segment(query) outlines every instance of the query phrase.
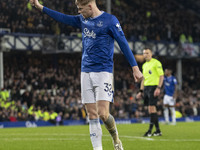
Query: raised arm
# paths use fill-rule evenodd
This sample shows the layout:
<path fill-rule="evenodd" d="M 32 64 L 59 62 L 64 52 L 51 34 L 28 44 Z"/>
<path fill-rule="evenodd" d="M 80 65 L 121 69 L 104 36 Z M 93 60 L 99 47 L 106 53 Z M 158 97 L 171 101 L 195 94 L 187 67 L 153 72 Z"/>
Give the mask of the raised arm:
<path fill-rule="evenodd" d="M 30 0 L 31 5 L 36 7 L 36 8 L 42 12 L 47 14 L 47 15 L 51 17 L 57 21 L 65 24 L 68 25 L 78 28 L 82 28 L 81 27 L 80 17 L 78 16 L 68 15 L 52 10 L 46 7 L 45 7 L 38 2 L 38 0 Z"/>
<path fill-rule="evenodd" d="M 30 0 L 31 5 L 36 7 L 38 10 L 42 11 L 44 6 L 39 3 L 38 0 Z"/>

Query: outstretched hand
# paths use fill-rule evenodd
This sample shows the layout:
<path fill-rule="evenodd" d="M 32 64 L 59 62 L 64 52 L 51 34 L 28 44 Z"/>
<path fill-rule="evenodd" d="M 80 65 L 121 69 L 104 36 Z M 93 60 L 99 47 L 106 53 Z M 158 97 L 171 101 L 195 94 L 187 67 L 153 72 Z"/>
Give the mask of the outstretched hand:
<path fill-rule="evenodd" d="M 142 93 L 140 91 L 138 94 L 137 92 L 136 99 L 141 99 L 142 97 Z"/>
<path fill-rule="evenodd" d="M 160 95 L 160 89 L 158 88 L 156 88 L 154 92 L 154 96 L 156 97 Z"/>
<path fill-rule="evenodd" d="M 30 4 L 33 6 L 35 6 L 35 2 L 36 4 L 38 2 L 39 4 L 38 0 L 29 0 Z"/>
<path fill-rule="evenodd" d="M 42 11 L 43 7 L 38 1 L 39 0 L 29 0 L 30 4 L 33 6 L 34 6 L 41 11 Z"/>
<path fill-rule="evenodd" d="M 134 66 L 133 68 L 132 66 L 133 72 L 133 76 L 135 80 L 135 82 L 139 82 L 142 81 L 143 77 L 143 75 L 139 69 L 138 66 Z"/>

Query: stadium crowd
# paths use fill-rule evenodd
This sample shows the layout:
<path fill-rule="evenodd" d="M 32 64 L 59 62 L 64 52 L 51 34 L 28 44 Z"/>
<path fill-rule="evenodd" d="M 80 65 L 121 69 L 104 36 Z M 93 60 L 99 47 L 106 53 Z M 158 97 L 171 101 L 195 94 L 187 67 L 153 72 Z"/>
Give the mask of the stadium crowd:
<path fill-rule="evenodd" d="M 78 120 L 81 119 L 86 119 L 86 114 L 83 105 L 81 104 L 80 85 L 80 69 L 81 53 L 61 54 L 49 54 L 47 55 L 36 52 L 29 53 L 30 52 L 9 52 L 4 54 L 4 88 L 0 91 L 11 91 L 0 98 L 0 121 L 11 121 L 34 120 L 42 120 L 55 122 L 70 119 Z M 134 83 L 131 70 L 123 55 L 117 54 L 114 56 L 115 66 L 114 74 L 115 92 L 114 99 L 115 103 L 111 105 L 111 112 L 115 118 L 137 118 L 148 117 L 148 109 L 143 104 L 143 100 L 137 100 L 135 96 L 139 89 L 138 90 L 139 85 Z M 200 87 L 196 86 L 196 79 L 199 78 L 200 71 L 197 66 L 196 70 L 191 70 L 190 74 L 188 74 L 187 68 L 191 67 L 188 64 L 183 62 L 185 67 L 183 71 L 183 90 L 179 92 L 176 104 L 176 110 L 180 112 L 184 117 L 200 115 Z M 161 94 L 159 98 L 158 107 L 159 116 L 163 116 L 163 106 L 162 102 L 163 94 Z M 164 69 L 166 66 L 166 61 L 161 58 Z M 191 62 L 191 64 L 195 65 L 195 62 Z"/>
<path fill-rule="evenodd" d="M 174 0 L 161 0 L 163 1 L 155 0 L 150 1 L 142 0 L 112 0 L 112 13 L 119 19 L 127 38 L 131 40 L 141 40 L 174 41 L 178 41 L 182 34 L 189 42 L 196 42 L 200 40 L 199 36 L 200 34 L 200 28 L 199 16 L 195 12 L 190 10 Z M 70 35 L 75 32 L 81 32 L 78 30 L 73 28 L 56 22 L 51 19 L 46 15 L 41 15 L 41 13 L 31 6 L 27 1 L 15 0 L 0 0 L 0 28 L 9 28 L 11 32 L 24 33 L 30 33 L 53 34 L 59 35 L 61 34 Z M 52 0 L 47 1 L 43 0 L 40 0 L 41 3 L 50 8 L 66 14 L 77 15 L 77 9 L 75 5 L 73 0 L 52 1 Z M 106 0 L 96 0 L 100 8 L 105 11 L 106 9 Z"/>
<path fill-rule="evenodd" d="M 80 86 L 80 71 L 81 53 L 49 55 L 44 55 L 38 52 L 31 53 L 29 52 L 10 52 L 4 54 L 4 89 L 0 89 L 0 121 L 42 120 L 62 123 L 62 120 L 71 119 L 77 120 L 86 118 L 86 114 L 84 107 L 81 103 Z M 139 40 L 175 41 L 179 41 L 180 36 L 184 34 L 190 43 L 200 41 L 200 27 L 199 16 L 194 12 L 189 10 L 173 0 L 154 0 L 150 1 L 142 0 L 112 0 L 112 13 L 119 19 L 127 38 L 131 40 Z M 58 35 L 62 34 L 69 35 L 73 33 L 79 33 L 80 31 L 71 27 L 60 24 L 51 19 L 46 15 L 41 15 L 41 13 L 32 7 L 28 1 L 14 0 L 0 0 L 0 28 L 8 28 L 14 33 L 28 33 L 53 34 Z M 127 70 L 129 66 L 122 55 L 115 55 L 115 69 L 114 73 L 115 93 L 114 99 L 115 103 L 111 105 L 111 112 L 115 118 L 140 118 L 148 116 L 148 108 L 143 106 L 143 101 L 135 98 L 139 85 L 135 84 L 132 76 L 131 69 Z M 193 116 L 200 115 L 200 88 L 197 82 L 200 81 L 200 68 L 196 65 L 200 63 L 193 61 L 189 65 L 183 61 L 184 65 L 183 72 L 183 87 L 178 96 L 176 104 L 176 110 L 180 112 L 183 116 Z M 51 1 L 40 0 L 41 3 L 50 8 L 64 13 L 73 15 L 77 14 L 77 10 L 73 0 Z M 162 102 L 163 94 L 159 96 L 158 108 L 159 116 L 163 116 L 163 107 Z M 175 71 L 174 65 L 175 61 L 170 59 L 171 65 L 167 64 L 165 60 L 160 58 L 164 68 L 169 66 Z M 106 0 L 97 0 L 99 7 L 105 11 Z M 193 68 L 189 67 L 193 64 Z"/>

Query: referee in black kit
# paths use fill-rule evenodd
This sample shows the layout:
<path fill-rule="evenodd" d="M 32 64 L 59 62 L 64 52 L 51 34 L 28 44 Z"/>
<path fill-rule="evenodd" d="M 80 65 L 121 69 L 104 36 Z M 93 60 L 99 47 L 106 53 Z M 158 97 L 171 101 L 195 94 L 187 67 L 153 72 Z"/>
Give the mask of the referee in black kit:
<path fill-rule="evenodd" d="M 161 88 L 163 83 L 164 76 L 164 72 L 162 66 L 162 64 L 157 59 L 153 58 L 152 57 L 152 51 L 149 49 L 144 49 L 143 51 L 143 55 L 146 62 L 143 64 L 142 69 L 144 78 L 142 82 L 141 83 L 140 90 L 136 97 L 136 98 L 141 99 L 143 95 L 144 100 L 144 104 L 148 106 L 148 110 L 150 115 L 150 121 L 149 130 L 143 135 L 148 137 L 153 136 L 160 136 L 162 135 L 161 131 L 159 127 L 159 122 L 157 114 L 157 110 L 156 108 L 158 97 L 160 93 Z M 156 130 L 152 135 L 152 131 L 154 124 L 156 128 Z"/>

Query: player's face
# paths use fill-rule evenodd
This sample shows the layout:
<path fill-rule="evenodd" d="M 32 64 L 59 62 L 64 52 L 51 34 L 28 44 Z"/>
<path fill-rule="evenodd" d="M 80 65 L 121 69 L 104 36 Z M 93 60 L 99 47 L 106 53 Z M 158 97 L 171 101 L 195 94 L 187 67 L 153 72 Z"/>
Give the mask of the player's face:
<path fill-rule="evenodd" d="M 165 69 L 165 75 L 168 76 L 168 69 Z"/>
<path fill-rule="evenodd" d="M 144 58 L 146 61 L 150 61 L 152 57 L 152 53 L 151 50 L 147 49 L 145 49 L 144 51 L 143 49 L 143 54 Z"/>
<path fill-rule="evenodd" d="M 87 18 L 92 17 L 92 12 L 91 5 L 89 4 L 85 5 L 81 5 L 79 4 L 77 5 L 78 11 L 78 13 L 82 14 L 84 18 Z"/>
<path fill-rule="evenodd" d="M 165 69 L 165 74 L 166 76 L 170 76 L 171 75 L 171 71 L 169 69 Z"/>

